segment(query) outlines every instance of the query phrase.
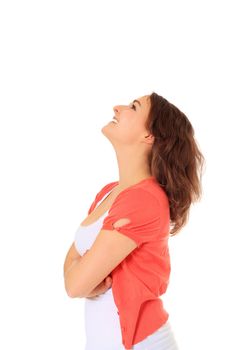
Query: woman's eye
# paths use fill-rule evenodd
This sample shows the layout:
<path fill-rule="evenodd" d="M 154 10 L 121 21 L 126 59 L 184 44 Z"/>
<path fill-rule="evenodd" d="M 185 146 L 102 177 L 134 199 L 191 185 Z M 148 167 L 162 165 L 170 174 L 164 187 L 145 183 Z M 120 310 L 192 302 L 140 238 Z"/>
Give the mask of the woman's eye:
<path fill-rule="evenodd" d="M 132 107 L 135 111 L 136 109 L 136 108 L 134 104 L 132 104 Z"/>

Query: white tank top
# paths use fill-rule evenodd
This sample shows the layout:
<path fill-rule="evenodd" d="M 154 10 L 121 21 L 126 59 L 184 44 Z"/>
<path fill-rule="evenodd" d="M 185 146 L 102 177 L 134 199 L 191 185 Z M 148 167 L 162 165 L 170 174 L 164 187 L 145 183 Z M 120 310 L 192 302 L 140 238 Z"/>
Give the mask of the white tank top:
<path fill-rule="evenodd" d="M 118 310 L 114 301 L 112 291 L 112 286 L 105 293 L 101 294 L 95 299 L 91 299 L 85 298 L 85 314 L 86 350 L 108 350 L 125 349 L 122 343 L 122 340 Z M 74 243 L 81 256 L 92 246 L 102 226 L 104 218 L 109 214 L 107 210 L 98 220 L 89 225 L 85 226 L 80 225 L 76 231 Z M 96 205 L 96 207 L 104 200 L 111 191 L 110 191 L 103 196 L 103 197 Z"/>
<path fill-rule="evenodd" d="M 112 286 L 105 293 L 101 294 L 94 299 L 85 298 L 85 325 L 86 343 L 85 350 L 126 350 L 122 342 L 122 337 L 118 312 L 112 293 Z M 172 350 L 179 350 L 174 337 L 169 320 L 155 332 L 143 340 L 132 347 L 133 350 L 143 350 L 153 348 L 157 350 L 171 349 Z M 91 248 L 102 226 L 104 218 L 109 214 L 107 210 L 100 218 L 91 224 L 86 226 L 79 226 L 75 233 L 74 244 L 80 255 L 83 256 L 86 251 Z M 103 196 L 103 197 L 96 205 L 96 207 L 103 201 L 112 190 Z"/>

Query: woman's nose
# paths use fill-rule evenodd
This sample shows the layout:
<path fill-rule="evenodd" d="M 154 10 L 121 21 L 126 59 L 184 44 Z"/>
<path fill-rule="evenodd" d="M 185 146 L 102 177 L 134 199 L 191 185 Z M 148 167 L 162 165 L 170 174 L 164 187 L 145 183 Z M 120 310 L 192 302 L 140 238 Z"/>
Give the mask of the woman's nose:
<path fill-rule="evenodd" d="M 119 109 L 118 106 L 114 106 L 113 109 L 115 113 L 118 113 Z"/>
<path fill-rule="evenodd" d="M 115 113 L 119 113 L 121 110 L 131 108 L 129 106 L 125 105 L 116 105 L 118 106 L 114 106 L 113 109 Z"/>

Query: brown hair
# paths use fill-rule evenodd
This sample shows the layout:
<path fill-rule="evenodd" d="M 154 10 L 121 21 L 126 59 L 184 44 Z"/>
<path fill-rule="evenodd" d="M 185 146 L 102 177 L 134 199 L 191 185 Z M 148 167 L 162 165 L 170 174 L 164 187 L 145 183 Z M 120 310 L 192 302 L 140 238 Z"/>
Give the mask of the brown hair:
<path fill-rule="evenodd" d="M 170 236 L 176 235 L 187 222 L 189 217 L 189 211 L 191 203 L 201 199 L 202 191 L 202 187 L 201 180 L 203 167 L 205 159 L 199 149 L 194 136 L 194 130 L 190 122 L 184 113 L 179 110 L 179 109 L 157 93 L 153 92 L 149 97 L 151 106 L 146 124 L 146 126 L 154 136 L 154 142 L 152 146 L 152 150 L 149 155 L 149 162 L 152 174 L 163 188 L 168 196 L 170 208 L 170 224 L 172 227 L 170 231 Z"/>

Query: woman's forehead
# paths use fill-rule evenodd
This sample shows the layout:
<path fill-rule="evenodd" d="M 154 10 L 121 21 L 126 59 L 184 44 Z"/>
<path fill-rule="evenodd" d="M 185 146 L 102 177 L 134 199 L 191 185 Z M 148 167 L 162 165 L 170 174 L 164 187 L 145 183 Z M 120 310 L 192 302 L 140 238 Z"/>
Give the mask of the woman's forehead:
<path fill-rule="evenodd" d="M 136 99 L 136 100 L 140 102 L 141 106 L 142 109 L 146 109 L 150 107 L 150 97 L 149 95 L 145 95 L 143 96 Z"/>

